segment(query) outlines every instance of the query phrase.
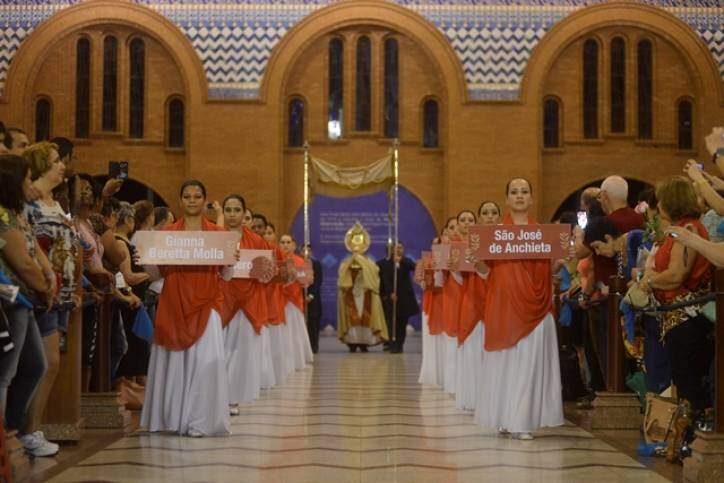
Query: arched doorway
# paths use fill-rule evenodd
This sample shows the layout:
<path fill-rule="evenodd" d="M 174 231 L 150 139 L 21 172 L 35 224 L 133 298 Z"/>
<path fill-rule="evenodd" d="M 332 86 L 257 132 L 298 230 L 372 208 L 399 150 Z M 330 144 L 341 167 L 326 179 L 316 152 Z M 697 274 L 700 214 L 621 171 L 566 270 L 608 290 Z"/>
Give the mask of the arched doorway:
<path fill-rule="evenodd" d="M 310 207 L 311 242 L 315 258 L 321 262 L 323 271 L 322 298 L 322 316 L 321 327 L 336 326 L 337 272 L 340 262 L 349 254 L 344 245 L 344 237 L 346 232 L 356 221 L 360 221 L 370 233 L 372 244 L 367 254 L 375 261 L 385 256 L 385 247 L 388 237 L 388 195 L 385 191 L 372 194 L 349 198 L 339 198 L 317 195 Z M 428 210 L 418 197 L 402 186 L 399 193 L 400 209 L 399 237 L 405 248 L 406 255 L 417 260 L 423 250 L 429 250 L 431 241 L 437 234 L 434 222 Z M 303 238 L 303 209 L 298 209 L 290 230 L 301 245 Z M 416 317 L 408 321 L 416 330 L 420 330 L 420 318 Z M 419 303 L 422 299 L 419 287 L 415 285 Z"/>
<path fill-rule="evenodd" d="M 590 187 L 599 187 L 603 181 L 603 178 L 589 183 L 570 194 L 559 206 L 551 219 L 551 222 L 557 220 L 561 214 L 567 211 L 579 212 L 580 199 L 581 193 L 586 189 Z M 628 184 L 629 191 L 628 194 L 628 202 L 629 206 L 636 206 L 639 194 L 646 189 L 653 187 L 651 185 L 645 182 L 629 178 L 625 178 Z"/>

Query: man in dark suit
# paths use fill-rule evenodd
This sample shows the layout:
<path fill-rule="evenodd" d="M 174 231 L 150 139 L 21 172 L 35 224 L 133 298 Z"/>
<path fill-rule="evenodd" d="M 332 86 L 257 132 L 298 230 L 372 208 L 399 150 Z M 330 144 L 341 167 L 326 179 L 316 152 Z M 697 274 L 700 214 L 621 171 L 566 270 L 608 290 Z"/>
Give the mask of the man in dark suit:
<path fill-rule="evenodd" d="M 407 322 L 410 317 L 419 313 L 419 308 L 412 285 L 411 273 L 415 271 L 415 262 L 409 258 L 404 256 L 404 249 L 402 244 L 398 243 L 393 258 L 391 254 L 392 250 L 388 246 L 388 257 L 377 262 L 380 270 L 380 294 L 388 327 L 388 333 L 392 336 L 393 329 L 392 325 L 393 303 L 396 297 L 396 312 L 397 316 L 396 325 L 395 341 L 390 344 L 390 353 L 402 353 L 406 334 Z M 394 293 L 394 267 L 397 267 L 397 294 Z"/>
<path fill-rule="evenodd" d="M 311 346 L 314 354 L 318 354 L 319 341 L 320 323 L 322 314 L 321 293 L 322 277 L 323 277 L 321 264 L 317 259 L 313 258 L 311 245 L 305 245 L 303 248 L 303 254 L 306 252 L 307 257 L 311 260 L 313 269 L 314 281 L 312 285 L 305 290 L 306 299 L 307 319 L 307 326 Z"/>

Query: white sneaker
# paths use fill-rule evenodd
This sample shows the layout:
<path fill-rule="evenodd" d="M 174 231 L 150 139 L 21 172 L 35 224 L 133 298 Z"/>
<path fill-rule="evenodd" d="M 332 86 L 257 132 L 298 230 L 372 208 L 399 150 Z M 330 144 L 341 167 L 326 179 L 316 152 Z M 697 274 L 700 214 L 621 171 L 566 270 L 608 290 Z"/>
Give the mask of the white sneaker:
<path fill-rule="evenodd" d="M 59 445 L 50 442 L 45 439 L 44 434 L 40 431 L 36 431 L 36 432 L 23 435 L 18 438 L 27 453 L 34 457 L 46 457 L 55 456 L 59 451 Z"/>
<path fill-rule="evenodd" d="M 204 435 L 205 434 L 200 431 L 195 429 L 190 429 L 187 434 L 189 437 L 194 438 L 202 438 Z"/>
<path fill-rule="evenodd" d="M 534 437 L 532 433 L 528 432 L 524 432 L 520 433 L 516 433 L 516 439 L 524 441 L 529 441 L 534 440 Z"/>
<path fill-rule="evenodd" d="M 510 433 L 511 432 L 507 429 L 503 427 L 498 427 L 497 429 L 499 434 L 502 435 L 509 435 Z"/>
<path fill-rule="evenodd" d="M 237 406 L 231 406 L 230 405 L 229 410 L 231 416 L 236 416 L 240 414 L 240 408 Z"/>

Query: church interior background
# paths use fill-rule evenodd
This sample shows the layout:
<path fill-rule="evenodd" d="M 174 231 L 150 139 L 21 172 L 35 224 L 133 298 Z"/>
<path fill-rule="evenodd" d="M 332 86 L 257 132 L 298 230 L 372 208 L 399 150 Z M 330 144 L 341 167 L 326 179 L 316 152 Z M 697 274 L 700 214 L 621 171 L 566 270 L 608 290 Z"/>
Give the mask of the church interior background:
<path fill-rule="evenodd" d="M 535 185 L 538 219 L 548 222 L 584 188 L 615 172 L 644 187 L 670 174 L 679 174 L 686 159 L 706 159 L 703 136 L 724 120 L 724 8 L 719 0 L 671 1 L 522 0 L 268 1 L 238 0 L 27 0 L 0 4 L 0 117 L 7 126 L 21 126 L 36 140 L 62 136 L 74 140 L 78 170 L 103 177 L 111 159 L 130 161 L 129 200 L 151 197 L 176 209 L 177 186 L 191 176 L 205 181 L 213 200 L 236 191 L 284 231 L 299 232 L 304 142 L 314 155 L 342 166 L 363 166 L 386 155 L 396 138 L 400 144 L 400 180 L 416 219 L 403 220 L 403 238 L 416 256 L 447 218 L 462 209 L 476 209 L 482 200 L 504 201 L 504 180 L 524 175 Z M 330 213 L 350 210 L 331 202 Z M 100 468 L 104 460 L 96 458 L 88 468 Z M 596 448 L 618 458 L 606 445 Z M 372 251 L 381 257 L 381 245 Z"/>

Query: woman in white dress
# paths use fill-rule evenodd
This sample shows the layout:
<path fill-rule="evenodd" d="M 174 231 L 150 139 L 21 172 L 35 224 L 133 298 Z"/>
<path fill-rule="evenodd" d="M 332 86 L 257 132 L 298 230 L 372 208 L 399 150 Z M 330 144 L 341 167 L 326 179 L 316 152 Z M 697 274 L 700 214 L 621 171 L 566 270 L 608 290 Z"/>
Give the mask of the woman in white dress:
<path fill-rule="evenodd" d="M 141 425 L 151 431 L 171 431 L 194 437 L 222 435 L 230 434 L 229 403 L 224 343 L 220 313 L 223 306 L 223 296 L 220 285 L 221 277 L 219 266 L 165 266 L 159 268 L 165 280 L 162 292 L 159 297 L 144 405 L 141 417 Z M 223 229 L 205 219 L 202 214 L 206 203 L 206 189 L 200 181 L 190 180 L 182 185 L 180 193 L 183 218 L 162 229 L 168 231 L 222 231 Z"/>
<path fill-rule="evenodd" d="M 482 426 L 496 428 L 502 433 L 512 433 L 521 440 L 533 440 L 533 432 L 542 427 L 557 426 L 564 424 L 562 405 L 561 384 L 555 322 L 552 315 L 553 297 L 551 260 L 501 260 L 486 263 L 489 267 L 485 311 L 485 357 L 475 414 L 475 421 Z M 524 225 L 534 223 L 528 214 L 533 202 L 531 184 L 523 178 L 515 178 L 508 182 L 506 188 L 507 204 L 510 210 L 503 220 L 503 225 Z"/>

